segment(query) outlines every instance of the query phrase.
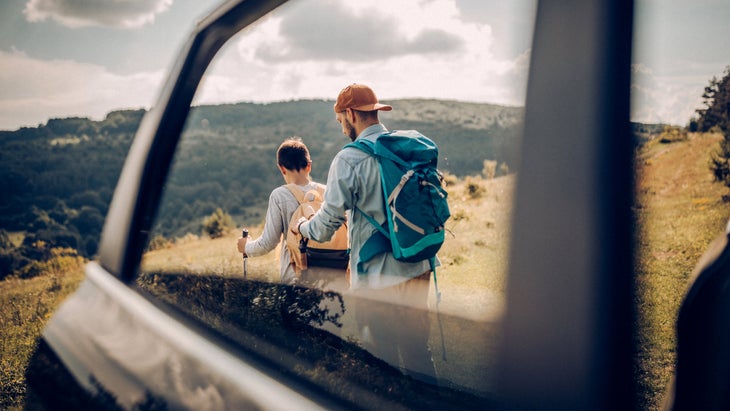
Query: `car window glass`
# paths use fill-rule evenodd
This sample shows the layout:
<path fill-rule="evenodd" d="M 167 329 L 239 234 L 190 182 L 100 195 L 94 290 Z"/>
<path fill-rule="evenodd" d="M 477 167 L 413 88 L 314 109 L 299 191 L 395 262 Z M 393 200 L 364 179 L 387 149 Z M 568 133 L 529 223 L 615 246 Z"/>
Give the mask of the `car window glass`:
<path fill-rule="evenodd" d="M 144 293 L 185 313 L 238 346 L 324 388 L 330 394 L 371 406 L 395 401 L 414 408 L 435 401 L 476 406 L 489 401 L 495 386 L 493 374 L 498 325 L 503 309 L 513 187 L 519 163 L 518 156 L 534 9 L 533 1 L 499 1 L 479 8 L 470 2 L 450 1 L 382 3 L 382 7 L 304 0 L 285 5 L 230 39 L 214 60 L 198 89 L 163 192 L 163 198 L 143 259 L 137 285 Z M 277 147 L 288 138 L 299 137 L 308 147 L 312 159 L 311 179 L 329 186 L 328 171 L 333 158 L 350 141 L 335 118 L 334 101 L 341 89 L 352 83 L 367 83 L 393 111 L 380 112 L 379 119 L 389 130 L 417 130 L 438 145 L 438 160 L 450 211 L 435 278 L 429 273 L 414 291 L 425 298 L 424 304 L 411 305 L 406 292 L 356 292 L 349 287 L 356 270 L 310 269 L 293 281 L 282 281 L 282 238 L 279 233 L 267 254 L 244 259 L 235 244 L 245 226 L 251 242 L 263 236 L 265 224 L 288 225 L 286 195 L 276 189 L 286 183 L 277 163 Z M 380 283 L 379 288 L 398 288 L 397 281 Z"/>
<path fill-rule="evenodd" d="M 718 380 L 709 385 L 699 381 L 701 367 L 681 366 L 678 358 L 691 358 L 692 365 L 698 361 L 690 355 L 695 350 L 712 352 L 713 363 L 721 363 L 715 350 L 705 350 L 702 341 L 716 340 L 681 325 L 682 318 L 691 323 L 699 316 L 679 313 L 701 313 L 697 308 L 688 309 L 683 306 L 694 301 L 690 296 L 702 295 L 704 291 L 689 290 L 698 273 L 699 262 L 716 237 L 722 235 L 727 225 L 726 199 L 722 176 L 727 167 L 727 145 L 722 136 L 726 117 L 715 117 L 714 112 L 723 106 L 725 100 L 720 83 L 727 79 L 729 54 L 722 42 L 728 37 L 728 25 L 724 23 L 730 14 L 727 2 L 661 2 L 642 0 L 635 3 L 634 42 L 632 61 L 631 117 L 636 147 L 636 203 L 637 239 L 636 293 L 638 342 L 636 361 L 638 396 L 644 409 L 660 409 L 662 405 L 677 401 L 686 388 L 721 384 Z M 710 333 L 714 327 L 703 323 L 703 329 Z M 692 374 L 678 375 L 679 370 L 691 370 Z M 686 381 L 675 387 L 675 381 Z"/>

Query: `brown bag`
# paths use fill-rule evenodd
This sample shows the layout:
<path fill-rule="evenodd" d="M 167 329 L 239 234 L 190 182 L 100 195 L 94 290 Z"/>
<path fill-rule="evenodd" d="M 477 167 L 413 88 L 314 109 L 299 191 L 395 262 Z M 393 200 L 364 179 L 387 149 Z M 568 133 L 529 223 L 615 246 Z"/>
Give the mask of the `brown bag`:
<path fill-rule="evenodd" d="M 322 243 L 304 238 L 299 234 L 295 235 L 288 229 L 286 237 L 286 244 L 291 256 L 291 261 L 297 275 L 309 267 L 324 267 L 342 269 L 346 269 L 349 262 L 349 249 L 347 223 L 345 223 L 335 232 L 330 240 Z M 299 206 L 294 212 L 289 224 L 290 228 L 297 224 L 301 216 L 310 219 L 322 205 L 325 188 L 323 185 L 318 185 L 317 189 L 303 193 L 294 183 L 285 185 L 299 202 Z"/>

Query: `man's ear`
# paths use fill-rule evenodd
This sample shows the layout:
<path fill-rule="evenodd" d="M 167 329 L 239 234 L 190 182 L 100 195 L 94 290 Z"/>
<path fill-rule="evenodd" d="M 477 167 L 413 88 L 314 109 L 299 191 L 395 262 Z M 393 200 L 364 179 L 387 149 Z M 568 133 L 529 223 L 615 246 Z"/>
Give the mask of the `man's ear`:
<path fill-rule="evenodd" d="M 286 175 L 286 173 L 287 169 L 284 167 L 280 165 L 277 165 L 280 170 L 282 174 L 282 175 Z"/>
<path fill-rule="evenodd" d="M 352 108 L 347 108 L 346 111 L 346 116 L 350 123 L 354 124 L 356 120 L 356 117 L 355 110 L 351 109 Z"/>

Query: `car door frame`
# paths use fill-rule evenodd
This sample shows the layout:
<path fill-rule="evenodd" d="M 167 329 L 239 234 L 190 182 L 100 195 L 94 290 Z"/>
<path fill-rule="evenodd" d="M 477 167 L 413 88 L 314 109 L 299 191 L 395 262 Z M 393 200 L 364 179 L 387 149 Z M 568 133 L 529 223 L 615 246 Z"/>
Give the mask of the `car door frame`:
<path fill-rule="evenodd" d="M 503 397 L 507 408 L 604 409 L 629 409 L 634 403 L 632 364 L 633 312 L 632 308 L 633 228 L 631 213 L 633 183 L 632 166 L 633 143 L 629 131 L 629 96 L 633 3 L 628 0 L 575 0 L 539 3 L 530 66 L 521 166 L 517 183 L 508 278 L 507 301 L 500 365 Z M 285 0 L 235 0 L 222 5 L 196 26 L 169 76 L 154 107 L 145 115 L 129 152 L 105 222 L 96 263 L 90 263 L 88 285 L 105 294 L 106 304 L 117 304 L 118 295 L 134 291 L 128 286 L 135 278 L 172 158 L 198 85 L 211 59 L 230 36 L 279 5 Z M 64 342 L 52 336 L 68 321 L 83 322 L 85 313 L 60 310 L 44 336 L 62 352 Z M 144 310 L 162 310 L 151 303 L 142 310 L 123 303 L 119 307 L 132 318 L 147 315 Z M 157 321 L 169 321 L 172 327 L 188 327 L 185 323 L 164 314 Z M 303 389 L 294 383 L 279 382 L 277 388 L 283 392 Z M 185 354 L 204 362 L 205 354 L 187 350 Z M 185 343 L 163 336 L 168 345 L 179 348 Z M 241 359 L 234 366 L 247 367 Z M 84 298 L 79 292 L 71 300 Z M 72 319 L 72 313 L 83 317 Z"/>

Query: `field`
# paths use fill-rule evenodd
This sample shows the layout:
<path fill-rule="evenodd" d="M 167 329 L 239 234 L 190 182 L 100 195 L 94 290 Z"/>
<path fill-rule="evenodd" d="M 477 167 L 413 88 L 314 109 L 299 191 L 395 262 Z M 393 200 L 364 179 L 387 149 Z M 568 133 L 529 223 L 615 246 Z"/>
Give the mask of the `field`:
<path fill-rule="evenodd" d="M 45 324 L 61 301 L 74 291 L 83 278 L 83 261 L 79 257 L 59 253 L 53 259 L 43 265 L 44 275 L 30 279 L 6 279 L 0 282 L 0 409 L 21 409 L 20 405 L 25 393 L 24 373 L 29 357 L 36 348 L 37 340 Z"/>
<path fill-rule="evenodd" d="M 730 207 L 722 198 L 728 191 L 722 184 L 714 183 L 708 165 L 710 152 L 715 149 L 721 137 L 717 135 L 690 134 L 687 140 L 664 144 L 656 140 L 647 144 L 637 156 L 637 197 L 638 247 L 636 280 L 637 308 L 639 319 L 639 351 L 637 361 L 637 377 L 644 410 L 660 410 L 662 397 L 674 368 L 676 339 L 674 327 L 679 305 L 686 290 L 688 277 L 702 254 L 713 239 L 722 233 L 730 215 Z"/>
<path fill-rule="evenodd" d="M 690 135 L 689 139 L 666 144 L 655 141 L 647 143 L 637 154 L 636 214 L 637 222 L 637 266 L 636 273 L 639 343 L 636 361 L 636 379 L 639 386 L 640 409 L 658 410 L 674 367 L 675 355 L 674 321 L 692 269 L 706 247 L 723 229 L 729 215 L 728 204 L 722 200 L 728 189 L 713 181 L 707 165 L 709 152 L 716 146 L 719 135 Z M 440 255 L 442 266 L 438 271 L 439 287 L 443 294 L 440 310 L 445 314 L 454 314 L 486 320 L 498 318 L 503 308 L 502 296 L 507 284 L 506 271 L 512 189 L 515 177 L 511 175 L 489 180 L 476 177 L 459 180 L 448 178 L 452 218 L 448 225 L 450 233 Z M 79 283 L 83 275 L 80 262 L 76 258 L 47 266 L 43 276 L 27 280 L 11 279 L 0 282 L 0 336 L 0 408 L 18 408 L 24 394 L 23 371 L 43 326 L 53 310 Z M 178 264 L 187 271 L 241 274 L 242 262 L 235 250 L 236 229 L 224 237 L 212 240 L 191 235 L 147 254 L 143 266 L 150 270 L 164 266 L 169 269 Z M 276 253 L 264 257 L 248 259 L 250 277 L 271 280 L 264 273 L 276 272 Z M 262 227 L 250 227 L 252 237 L 258 235 Z"/>

